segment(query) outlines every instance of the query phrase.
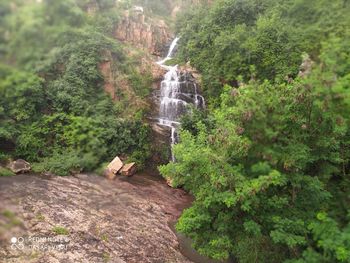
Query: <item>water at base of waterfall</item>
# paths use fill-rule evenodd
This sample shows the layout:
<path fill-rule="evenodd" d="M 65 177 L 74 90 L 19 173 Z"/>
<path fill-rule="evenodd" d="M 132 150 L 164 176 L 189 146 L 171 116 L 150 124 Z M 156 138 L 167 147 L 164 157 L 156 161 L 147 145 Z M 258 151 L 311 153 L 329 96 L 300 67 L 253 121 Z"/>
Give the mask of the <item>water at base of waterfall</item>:
<path fill-rule="evenodd" d="M 178 140 L 177 131 L 180 125 L 180 117 L 191 110 L 190 104 L 191 105 L 196 108 L 200 108 L 205 106 L 204 98 L 198 93 L 197 85 L 191 74 L 179 71 L 178 65 L 170 66 L 164 64 L 168 61 L 171 60 L 179 39 L 180 38 L 175 38 L 171 44 L 167 56 L 162 60 L 156 63 L 168 71 L 167 72 L 161 84 L 160 97 L 160 104 L 158 124 L 167 127 L 171 129 L 171 148 Z M 172 151 L 171 159 L 174 163 L 175 159 Z"/>

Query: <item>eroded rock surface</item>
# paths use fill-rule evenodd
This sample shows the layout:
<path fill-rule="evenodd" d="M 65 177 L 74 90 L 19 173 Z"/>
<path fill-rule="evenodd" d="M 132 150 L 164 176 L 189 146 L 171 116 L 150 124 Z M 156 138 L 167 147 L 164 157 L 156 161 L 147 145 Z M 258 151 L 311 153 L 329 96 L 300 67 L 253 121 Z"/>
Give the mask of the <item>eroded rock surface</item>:
<path fill-rule="evenodd" d="M 169 188 L 164 181 L 145 174 L 136 174 L 133 178 L 118 177 L 113 182 L 102 177 L 90 175 L 79 175 L 75 177 L 40 176 L 32 175 L 19 175 L 14 177 L 0 178 L 0 244 L 1 248 L 0 257 L 1 262 L 89 262 L 184 262 L 190 262 L 179 251 L 179 246 L 176 236 L 169 227 L 169 222 L 174 221 L 180 214 L 182 209 L 191 202 L 191 197 L 181 190 Z M 54 249 L 47 251 L 30 249 L 28 245 L 36 243 L 25 241 L 24 249 L 11 248 L 11 237 L 40 237 L 63 238 L 67 239 L 62 250 Z M 47 246 L 53 244 L 46 242 Z"/>
<path fill-rule="evenodd" d="M 167 44 L 171 41 L 172 37 L 169 29 L 165 22 L 161 20 L 154 20 L 145 17 L 144 13 L 140 11 L 129 10 L 126 11 L 122 20 L 118 25 L 115 31 L 115 36 L 118 40 L 129 43 L 139 48 L 146 50 L 151 54 L 161 56 L 165 53 L 167 48 Z"/>

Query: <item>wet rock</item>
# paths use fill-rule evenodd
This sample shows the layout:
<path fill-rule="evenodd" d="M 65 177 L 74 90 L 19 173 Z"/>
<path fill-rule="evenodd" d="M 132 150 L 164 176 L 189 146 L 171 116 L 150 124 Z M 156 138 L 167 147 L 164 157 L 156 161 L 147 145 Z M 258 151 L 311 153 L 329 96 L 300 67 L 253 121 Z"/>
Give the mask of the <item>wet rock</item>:
<path fill-rule="evenodd" d="M 121 170 L 120 173 L 124 176 L 131 176 L 135 174 L 136 170 L 136 163 L 132 162 L 134 163 L 125 164 Z"/>
<path fill-rule="evenodd" d="M 10 162 L 8 166 L 7 167 L 13 172 L 17 174 L 20 173 L 25 173 L 30 171 L 31 169 L 31 164 L 22 159 L 18 159 L 18 160 Z"/>
<path fill-rule="evenodd" d="M 176 98 L 184 101 L 189 104 L 190 102 L 191 104 L 194 100 L 195 94 L 187 93 L 183 94 L 185 93 L 181 93 L 177 94 Z"/>
<path fill-rule="evenodd" d="M 196 85 L 198 85 L 194 82 L 192 82 L 186 81 L 188 82 L 184 82 L 180 84 L 180 91 L 183 93 L 190 93 L 195 94 L 196 90 Z"/>

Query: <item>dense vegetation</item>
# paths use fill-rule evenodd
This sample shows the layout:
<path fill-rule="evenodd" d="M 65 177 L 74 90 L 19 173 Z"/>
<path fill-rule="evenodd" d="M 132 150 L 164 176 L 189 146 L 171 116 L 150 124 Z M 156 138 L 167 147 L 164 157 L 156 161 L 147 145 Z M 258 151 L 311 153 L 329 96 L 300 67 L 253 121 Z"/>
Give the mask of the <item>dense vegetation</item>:
<path fill-rule="evenodd" d="M 200 8 L 191 8 L 177 19 L 177 30 L 181 37 L 177 61 L 188 62 L 201 72 L 204 93 L 209 105 L 206 112 L 195 111 L 182 119 L 181 142 L 174 147 L 176 162 L 160 167 L 161 173 L 172 181 L 175 186 L 182 186 L 196 197 L 193 205 L 184 212 L 176 228 L 193 239 L 195 248 L 202 254 L 218 259 L 234 257 L 241 263 L 262 262 L 319 263 L 350 262 L 350 118 L 350 3 L 345 0 L 228 0 L 204 1 Z M 149 128 L 143 121 L 144 107 L 133 107 L 127 93 L 123 94 L 122 87 L 126 80 L 133 90 L 134 99 L 144 99 L 149 93 L 150 76 L 142 75 L 137 69 L 137 59 L 131 57 L 124 46 L 111 37 L 123 10 L 135 4 L 144 6 L 147 14 L 170 16 L 169 7 L 185 1 L 137 0 L 122 1 L 96 0 L 97 7 L 89 0 L 27 0 L 0 0 L 0 162 L 13 158 L 22 158 L 33 163 L 36 171 L 50 171 L 62 176 L 78 170 L 93 170 L 116 155 L 127 155 L 141 164 L 149 154 Z M 113 61 L 113 71 L 124 83 L 117 83 L 118 101 L 113 101 L 103 90 L 104 80 L 98 65 L 105 60 Z M 0 167 L 0 176 L 12 176 L 8 170 Z"/>
<path fill-rule="evenodd" d="M 55 1 L 48 0 L 37 3 L 33 1 L 8 1 L 2 0 L 0 6 L 0 54 L 2 63 L 0 69 L 0 159 L 19 158 L 36 163 L 35 168 L 39 171 L 50 171 L 63 176 L 74 170 L 92 170 L 117 155 L 134 153 L 131 157 L 142 163 L 148 155 L 149 147 L 149 127 L 142 122 L 142 109 L 131 109 L 135 114 L 126 116 L 124 104 L 130 104 L 130 98 L 122 97 L 115 103 L 103 90 L 104 81 L 98 66 L 107 56 L 113 63 L 115 74 L 125 75 L 132 85 L 135 81 L 135 96 L 144 96 L 148 83 L 139 76 L 132 61 L 125 54 L 124 48 L 111 36 L 122 8 L 115 6 L 115 1 L 99 0 L 97 13 L 93 16 L 87 14 L 87 4 L 92 1 L 74 0 Z"/>
<path fill-rule="evenodd" d="M 202 74 L 203 88 L 210 105 L 207 113 L 196 113 L 184 117 L 181 135 L 181 142 L 174 147 L 176 161 L 160 168 L 161 173 L 172 181 L 174 185 L 182 186 L 193 194 L 196 199 L 192 206 L 183 213 L 177 225 L 177 229 L 192 238 L 199 252 L 212 258 L 223 259 L 233 256 L 240 262 L 292 262 L 297 263 L 350 262 L 350 128 L 350 5 L 348 1 L 284 0 L 220 0 L 188 13 L 178 20 L 178 28 L 181 39 L 179 58 L 182 62 L 190 61 Z M 299 75 L 299 67 L 304 60 L 303 72 Z"/>
<path fill-rule="evenodd" d="M 207 6 L 192 12 L 186 13 L 178 20 L 177 27 L 181 34 L 180 47 L 180 56 L 184 61 L 188 61 L 203 73 L 203 82 L 206 94 L 211 100 L 219 97 L 223 83 L 235 85 L 240 81 L 247 81 L 251 79 L 281 81 L 297 75 L 302 59 L 301 53 L 305 52 L 314 60 L 318 60 L 322 42 L 327 40 L 332 36 L 343 37 L 350 23 L 349 12 L 349 2 L 340 0 L 334 1 L 317 0 L 307 1 L 292 1 L 269 0 L 265 1 L 251 0 L 223 1 L 216 1 L 209 11 Z"/>

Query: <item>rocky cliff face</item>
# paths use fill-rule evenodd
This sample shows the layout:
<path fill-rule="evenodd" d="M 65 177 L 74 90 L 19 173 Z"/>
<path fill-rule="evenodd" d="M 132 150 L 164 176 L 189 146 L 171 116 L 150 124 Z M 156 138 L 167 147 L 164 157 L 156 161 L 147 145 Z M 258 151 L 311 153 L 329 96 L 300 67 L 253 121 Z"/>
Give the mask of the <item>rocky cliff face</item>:
<path fill-rule="evenodd" d="M 125 12 L 123 17 L 121 21 L 118 25 L 115 31 L 115 37 L 120 41 L 129 43 L 136 47 L 141 48 L 154 55 L 161 56 L 166 52 L 167 46 L 173 37 L 168 27 L 163 20 L 147 18 L 144 14 L 142 9 L 133 9 Z"/>

